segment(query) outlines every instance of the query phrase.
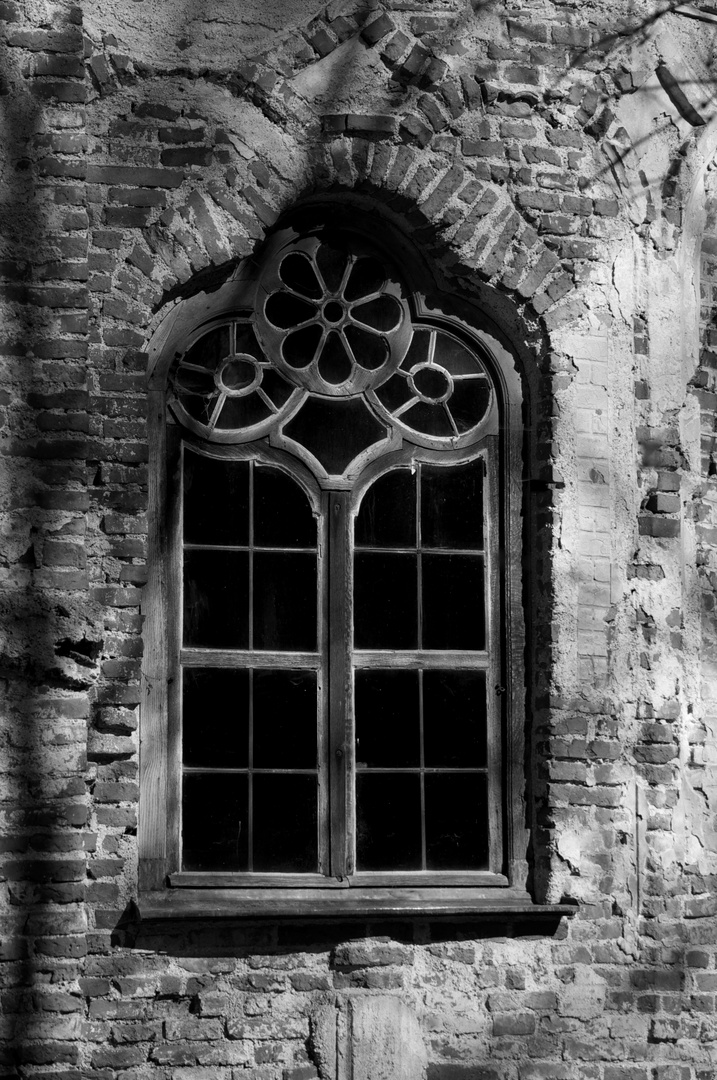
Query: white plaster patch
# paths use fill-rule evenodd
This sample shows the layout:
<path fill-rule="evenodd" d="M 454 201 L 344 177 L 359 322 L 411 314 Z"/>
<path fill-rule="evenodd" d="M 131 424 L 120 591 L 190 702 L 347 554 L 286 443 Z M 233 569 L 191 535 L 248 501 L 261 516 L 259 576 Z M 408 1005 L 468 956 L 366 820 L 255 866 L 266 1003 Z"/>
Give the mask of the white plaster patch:
<path fill-rule="evenodd" d="M 376 98 L 377 87 L 382 87 L 386 80 L 385 70 L 375 50 L 369 50 L 357 35 L 348 40 L 324 58 L 308 66 L 291 80 L 290 84 L 297 93 L 323 107 L 337 111 L 366 111 L 367 103 Z"/>

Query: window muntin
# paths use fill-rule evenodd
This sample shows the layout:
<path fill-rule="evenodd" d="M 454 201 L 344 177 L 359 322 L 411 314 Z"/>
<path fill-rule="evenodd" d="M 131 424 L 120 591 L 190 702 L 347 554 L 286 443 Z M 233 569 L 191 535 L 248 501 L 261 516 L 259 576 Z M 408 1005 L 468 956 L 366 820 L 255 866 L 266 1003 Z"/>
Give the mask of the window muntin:
<path fill-rule="evenodd" d="M 188 536 L 186 556 L 212 566 L 221 555 L 233 555 L 246 587 L 226 605 L 242 628 L 240 644 L 176 644 L 183 672 L 235 668 L 248 679 L 271 668 L 305 673 L 316 679 L 316 812 L 316 843 L 309 863 L 283 855 L 272 839 L 268 804 L 249 798 L 249 787 L 262 765 L 245 759 L 233 766 L 240 798 L 227 812 L 247 817 L 239 845 L 233 829 L 212 869 L 202 869 L 201 842 L 185 845 L 191 855 L 179 873 L 178 826 L 169 807 L 169 871 L 174 884 L 299 884 L 362 883 L 507 884 L 502 840 L 501 764 L 504 712 L 492 689 L 505 681 L 501 656 L 503 629 L 497 629 L 502 601 L 497 554 L 502 510 L 497 496 L 499 460 L 497 399 L 493 380 L 479 347 L 453 328 L 417 322 L 395 269 L 372 270 L 363 240 L 354 262 L 372 287 L 390 285 L 401 311 L 401 337 L 387 342 L 383 365 L 359 364 L 329 392 L 317 349 L 302 368 L 279 363 L 266 331 L 264 302 L 240 305 L 189 335 L 169 373 L 169 408 L 185 433 L 184 457 L 242 464 L 245 474 L 283 476 L 306 498 L 319 527 L 317 551 L 301 549 L 299 542 L 249 537 L 249 498 L 245 498 L 246 534 L 210 541 L 200 535 Z M 413 503 L 425 489 L 412 551 L 401 549 L 402 540 L 388 542 L 388 551 L 357 536 L 356 556 L 408 557 L 428 573 L 416 600 L 415 644 L 353 650 L 350 584 L 354 569 L 353 522 L 378 479 L 404 474 L 413 484 Z M 414 678 L 419 699 L 418 765 L 375 765 L 353 756 L 353 686 L 361 698 L 363 677 L 399 672 Z M 308 554 L 316 557 L 317 640 L 313 650 L 289 648 L 287 639 L 258 639 L 250 594 L 259 596 L 248 563 L 277 555 Z M 380 784 L 380 770 L 413 769 L 413 815 L 408 830 L 419 837 L 420 856 L 404 862 L 367 848 L 365 821 L 358 830 L 356 810 L 368 820 L 371 800 L 355 796 L 361 785 Z M 475 744 L 466 783 L 448 770 L 459 767 L 436 755 L 436 680 L 459 681 L 463 673 L 473 674 Z M 468 472 L 472 461 L 481 467 L 483 490 L 474 487 L 468 501 L 482 498 L 486 531 L 481 541 L 439 534 L 458 504 L 450 493 L 449 473 Z M 444 620 L 443 636 L 431 636 L 431 579 L 444 582 L 451 565 L 473 574 L 473 594 L 482 593 L 482 604 L 468 605 L 471 618 Z M 471 850 L 466 856 L 460 831 L 443 815 L 444 791 L 473 791 L 464 820 Z M 327 334 L 337 331 L 327 287 L 315 306 Z M 247 823 L 257 805 L 266 816 L 266 844 L 260 824 L 256 854 Z M 168 721 L 171 745 L 182 698 L 171 692 Z M 205 766 L 189 759 L 186 763 L 190 791 Z M 345 262 L 342 279 L 334 277 L 332 288 L 350 300 Z M 222 415 L 233 402 L 243 405 L 254 398 L 253 408 Z M 454 836 L 454 854 L 439 855 L 449 833 Z M 344 309 L 343 337 L 350 341 L 350 310 Z M 250 722 L 233 713 L 236 733 Z M 429 636 L 419 646 L 419 615 Z M 463 602 L 466 588 L 454 588 L 454 603 Z M 471 626 L 469 640 L 454 631 L 463 624 Z M 386 337 L 388 318 L 372 330 Z M 429 508 L 435 499 L 445 504 L 431 516 Z M 318 266 L 322 239 L 313 246 Z M 191 840 L 192 813 L 185 815 Z"/>

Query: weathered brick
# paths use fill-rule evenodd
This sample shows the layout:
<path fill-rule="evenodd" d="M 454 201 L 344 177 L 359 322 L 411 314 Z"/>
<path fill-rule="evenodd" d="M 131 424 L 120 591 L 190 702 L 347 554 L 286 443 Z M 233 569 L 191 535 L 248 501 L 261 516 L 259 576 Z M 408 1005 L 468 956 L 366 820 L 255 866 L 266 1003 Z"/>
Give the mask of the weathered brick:
<path fill-rule="evenodd" d="M 115 186 L 124 185 L 135 189 L 143 187 L 154 188 L 176 188 L 183 182 L 184 174 L 175 170 L 134 166 L 104 165 L 89 165 L 87 169 L 87 182 Z"/>

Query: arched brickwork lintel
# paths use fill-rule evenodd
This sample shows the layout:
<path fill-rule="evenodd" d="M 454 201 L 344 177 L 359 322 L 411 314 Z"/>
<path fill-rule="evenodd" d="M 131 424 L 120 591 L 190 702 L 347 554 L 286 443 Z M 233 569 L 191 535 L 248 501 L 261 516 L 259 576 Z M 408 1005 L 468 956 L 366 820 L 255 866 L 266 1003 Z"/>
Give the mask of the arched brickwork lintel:
<path fill-rule="evenodd" d="M 336 202 L 374 210 L 423 253 L 442 291 L 475 301 L 490 312 L 533 361 L 549 353 L 551 331 L 580 318 L 588 310 L 568 268 L 544 242 L 516 208 L 503 187 L 476 183 L 460 167 L 447 165 L 441 156 L 425 165 L 425 154 L 419 159 L 414 148 L 401 144 L 387 157 L 383 144 L 344 139 L 321 147 L 320 159 L 293 185 L 274 183 L 264 191 L 219 189 L 215 183 L 194 187 L 189 197 L 148 228 L 126 258 L 156 285 L 156 302 L 145 323 L 151 335 L 169 310 L 167 305 L 229 277 L 244 260 L 258 250 L 264 236 L 283 215 L 304 202 Z M 470 184 L 472 190 L 469 204 L 460 199 Z"/>

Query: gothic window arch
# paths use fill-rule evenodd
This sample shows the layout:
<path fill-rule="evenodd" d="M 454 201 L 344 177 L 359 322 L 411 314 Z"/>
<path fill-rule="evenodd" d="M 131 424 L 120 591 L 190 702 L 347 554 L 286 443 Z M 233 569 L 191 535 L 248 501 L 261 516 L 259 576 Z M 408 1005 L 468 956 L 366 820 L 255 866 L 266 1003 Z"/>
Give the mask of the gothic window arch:
<path fill-rule="evenodd" d="M 387 230 L 374 236 L 352 218 L 329 215 L 292 221 L 272 234 L 258 260 L 243 265 L 223 288 L 180 303 L 153 340 L 150 419 L 152 438 L 150 530 L 153 549 L 147 604 L 146 690 L 142 724 L 141 848 L 143 889 L 153 891 L 158 908 L 211 902 L 232 911 L 275 911 L 470 910 L 488 896 L 509 903 L 525 896 L 521 737 L 525 719 L 520 554 L 520 396 L 514 361 L 484 318 L 471 321 L 420 279 L 419 260 Z"/>

